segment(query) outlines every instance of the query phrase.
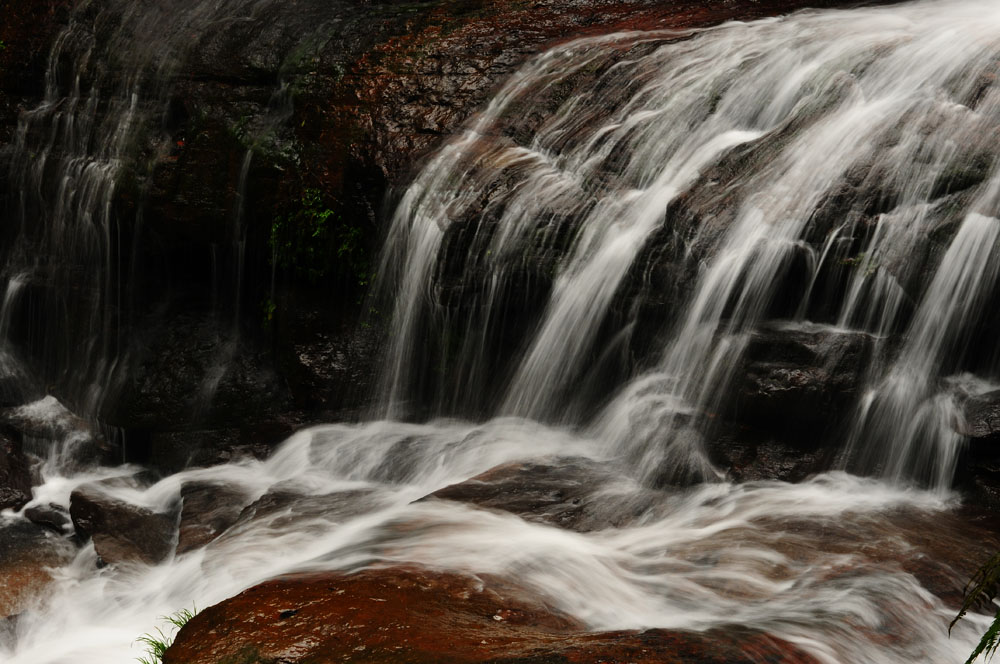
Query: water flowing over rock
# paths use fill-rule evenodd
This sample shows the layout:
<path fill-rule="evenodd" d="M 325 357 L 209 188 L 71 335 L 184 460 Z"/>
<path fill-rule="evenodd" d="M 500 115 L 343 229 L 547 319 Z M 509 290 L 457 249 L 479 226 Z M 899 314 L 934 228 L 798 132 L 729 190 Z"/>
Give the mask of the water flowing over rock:
<path fill-rule="evenodd" d="M 984 332 L 994 328 L 996 214 L 995 136 L 1000 118 L 993 78 L 996 14 L 982 5 L 985 23 L 968 28 L 964 11 L 943 15 L 934 3 L 810 16 L 770 24 L 729 24 L 705 33 L 646 32 L 585 39 L 552 50 L 519 70 L 475 121 L 422 171 L 397 208 L 381 273 L 397 299 L 385 381 L 386 413 L 420 412 L 420 399 L 448 412 L 479 411 L 593 426 L 616 449 L 663 481 L 666 467 L 679 483 L 714 476 L 704 445 L 719 411 L 761 420 L 785 419 L 773 432 L 853 420 L 853 430 L 827 427 L 849 440 L 843 462 L 852 469 L 947 489 L 953 480 L 961 439 L 950 430 L 955 409 L 942 382 L 967 370 L 989 378 L 997 369 Z M 763 333 L 780 326 L 828 331 L 829 345 L 812 341 L 809 353 L 773 342 L 770 362 L 753 359 Z M 437 375 L 420 375 L 415 349 L 430 353 Z M 958 47 L 951 36 L 964 29 L 980 35 Z M 609 398 L 608 381 L 623 388 L 602 411 L 593 409 Z"/>
<path fill-rule="evenodd" d="M 1000 458 L 997 440 L 1000 212 L 1000 12 L 994 0 L 914 0 L 899 3 L 790 0 L 611 0 L 373 2 L 326 0 L 0 2 L 0 407 L 0 580 L 0 660 L 14 664 L 123 664 L 140 656 L 135 639 L 184 606 L 202 610 L 180 633 L 164 664 L 263 662 L 778 662 L 868 664 L 963 662 L 991 619 L 980 606 L 948 633 L 968 576 L 999 546 Z"/>

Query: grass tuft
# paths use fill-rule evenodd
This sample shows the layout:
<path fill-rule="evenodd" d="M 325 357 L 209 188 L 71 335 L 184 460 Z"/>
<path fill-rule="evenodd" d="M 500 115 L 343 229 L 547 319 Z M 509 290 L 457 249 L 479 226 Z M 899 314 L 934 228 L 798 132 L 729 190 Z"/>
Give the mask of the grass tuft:
<path fill-rule="evenodd" d="M 163 656 L 172 643 L 178 631 L 196 615 L 197 610 L 193 608 L 192 610 L 182 609 L 171 615 L 160 617 L 170 626 L 165 633 L 162 628 L 157 627 L 154 632 L 147 633 L 137 638 L 135 642 L 145 646 L 145 654 L 137 659 L 138 664 L 162 664 Z"/>

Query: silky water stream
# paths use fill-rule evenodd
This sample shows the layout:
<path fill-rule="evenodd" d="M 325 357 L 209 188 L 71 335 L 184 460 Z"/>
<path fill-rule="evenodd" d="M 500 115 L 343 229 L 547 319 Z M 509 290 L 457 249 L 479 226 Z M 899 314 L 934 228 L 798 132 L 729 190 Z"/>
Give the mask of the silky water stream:
<path fill-rule="evenodd" d="M 1000 228 L 1000 86 L 1000 9 L 993 0 L 931 0 L 883 8 L 814 12 L 693 32 L 618 34 L 564 44 L 526 63 L 461 135 L 440 149 L 403 195 L 389 229 L 379 295 L 394 302 L 392 343 L 385 359 L 382 410 L 366 424 L 330 424 L 296 433 L 269 459 L 185 471 L 148 485 L 130 479 L 140 468 L 82 468 L 52 448 L 31 505 L 67 504 L 73 488 L 98 479 L 114 499 L 174 514 L 185 482 L 212 482 L 243 494 L 246 506 L 272 491 L 294 496 L 282 510 L 239 522 L 210 544 L 155 565 L 121 564 L 99 568 L 93 547 L 85 546 L 0 639 L 0 660 L 14 664 L 130 662 L 141 653 L 133 641 L 179 607 L 207 607 L 274 575 L 303 570 L 346 570 L 400 562 L 510 576 L 595 629 L 752 627 L 779 636 L 827 663 L 963 662 L 989 620 L 974 614 L 947 634 L 965 574 L 1000 540 L 969 517 L 950 487 L 965 439 L 955 431 L 961 390 L 987 392 L 1000 377 L 1000 368 L 977 340 L 995 302 Z M 865 337 L 874 349 L 842 430 L 811 434 L 838 452 L 819 474 L 800 482 L 733 482 L 713 461 L 707 447 L 753 332 L 765 326 Z M 561 528 L 543 513 L 527 518 L 424 496 L 504 464 L 528 461 L 563 469 L 583 506 L 587 528 Z M 663 239 L 665 209 L 673 263 L 686 280 L 656 336 L 639 345 L 635 317 L 615 309 L 633 279 L 650 288 L 647 247 Z M 512 326 L 509 311 L 527 291 L 538 305 Z M 609 381 L 589 369 L 624 355 L 623 368 Z M 35 417 L 60 417 L 50 399 L 33 406 Z M 455 283 L 469 287 L 456 309 Z M 513 350 L 498 357 L 497 336 Z M 448 260 L 460 240 L 464 260 Z M 428 411 L 442 419 L 410 423 Z"/>

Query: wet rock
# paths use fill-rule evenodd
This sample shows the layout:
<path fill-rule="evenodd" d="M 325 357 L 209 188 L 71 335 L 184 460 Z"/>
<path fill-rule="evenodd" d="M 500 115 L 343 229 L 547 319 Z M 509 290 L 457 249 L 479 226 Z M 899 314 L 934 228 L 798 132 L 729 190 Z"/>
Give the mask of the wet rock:
<path fill-rule="evenodd" d="M 475 577 L 410 568 L 392 568 L 349 575 L 334 573 L 289 577 L 267 582 L 200 613 L 182 629 L 164 657 L 164 664 L 217 664 L 223 661 L 304 663 L 323 664 L 337 662 L 405 662 L 412 664 L 511 662 L 542 664 L 550 662 L 589 663 L 599 661 L 626 661 L 641 664 L 721 663 L 737 664 L 766 661 L 776 664 L 809 663 L 815 661 L 791 645 L 761 633 L 742 629 L 696 633 L 666 631 L 587 633 L 581 623 L 550 608 L 540 598 L 508 581 L 493 577 Z"/>
<path fill-rule="evenodd" d="M 803 449 L 803 445 L 797 441 L 791 443 L 776 439 L 746 426 L 731 425 L 708 440 L 708 452 L 713 464 L 725 472 L 730 479 L 737 482 L 772 480 L 798 482 L 829 467 L 831 451 L 820 448 Z"/>
<path fill-rule="evenodd" d="M 603 492 L 624 479 L 597 463 L 583 458 L 554 459 L 551 463 L 525 462 L 499 466 L 466 481 L 441 489 L 420 500 L 439 499 L 467 503 L 490 509 L 513 513 L 525 519 L 581 532 L 585 532 L 624 525 L 630 517 L 632 510 L 616 508 L 623 507 L 614 495 Z"/>
<path fill-rule="evenodd" d="M 777 434 L 805 432 L 813 444 L 819 442 L 815 432 L 834 428 L 843 421 L 846 410 L 854 403 L 873 349 L 873 339 L 866 334 L 823 329 L 807 330 L 773 328 L 754 332 L 745 353 L 745 365 L 737 371 L 734 388 L 736 393 L 731 415 L 735 420 L 748 423 Z"/>
<path fill-rule="evenodd" d="M 235 525 L 239 527 L 273 527 L 277 529 L 293 524 L 304 529 L 312 520 L 321 529 L 371 510 L 376 504 L 373 491 L 366 489 L 350 490 L 318 495 L 310 494 L 298 487 L 295 482 L 286 482 L 273 487 L 265 494 L 242 510 Z"/>
<path fill-rule="evenodd" d="M 49 568 L 57 568 L 69 562 L 76 553 L 76 547 L 68 540 L 34 524 L 19 519 L 14 521 L 0 521 L 0 618 L 11 616 L 27 608 L 30 603 L 41 596 L 51 579 Z"/>
<path fill-rule="evenodd" d="M 973 439 L 993 442 L 1000 441 L 1000 391 L 994 391 L 988 393 L 971 397 L 963 403 L 963 416 L 956 424 L 956 432 Z"/>
<path fill-rule="evenodd" d="M 24 454 L 19 439 L 7 433 L 0 432 L 0 510 L 10 508 L 19 509 L 31 500 L 32 494 L 32 477 L 30 460 Z"/>
<path fill-rule="evenodd" d="M 248 492 L 237 485 L 215 482 L 185 482 L 181 489 L 182 505 L 176 554 L 181 554 L 202 547 L 215 539 L 227 529 L 237 522 L 244 507 L 250 499 Z"/>
<path fill-rule="evenodd" d="M 286 291 L 277 303 L 275 329 L 279 350 L 276 360 L 280 371 L 286 378 L 296 407 L 315 413 L 328 413 L 327 421 L 351 421 L 359 419 L 371 406 L 376 387 L 384 331 L 376 312 L 367 312 L 374 320 L 359 319 L 347 312 L 329 306 L 328 293 L 300 292 Z"/>
<path fill-rule="evenodd" d="M 140 562 L 155 565 L 165 559 L 174 548 L 176 514 L 155 513 L 147 509 L 126 503 L 111 496 L 95 485 L 88 485 L 73 491 L 70 500 L 70 513 L 74 527 L 80 536 L 93 539 L 95 550 L 104 563 Z"/>
<path fill-rule="evenodd" d="M 64 534 L 68 532 L 71 521 L 67 511 L 62 507 L 53 503 L 46 506 L 36 506 L 28 508 L 24 512 L 24 516 L 30 521 L 38 525 L 46 527 L 59 534 Z"/>
<path fill-rule="evenodd" d="M 992 391 L 983 394 L 968 396 L 960 400 L 961 415 L 953 422 L 955 431 L 969 439 L 967 447 L 963 450 L 955 482 L 968 496 L 972 504 L 995 510 L 1000 510 L 1000 391 Z"/>

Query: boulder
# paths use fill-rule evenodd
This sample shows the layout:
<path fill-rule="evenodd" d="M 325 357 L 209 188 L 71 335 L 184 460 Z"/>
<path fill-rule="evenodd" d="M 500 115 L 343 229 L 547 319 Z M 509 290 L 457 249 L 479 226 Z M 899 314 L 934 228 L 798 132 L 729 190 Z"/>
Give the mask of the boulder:
<path fill-rule="evenodd" d="M 77 533 L 82 537 L 92 539 L 98 556 L 106 564 L 138 562 L 152 565 L 161 562 L 174 550 L 175 538 L 176 514 L 157 513 L 115 498 L 95 485 L 87 485 L 72 492 L 70 500 L 70 515 Z"/>
<path fill-rule="evenodd" d="M 729 423 L 707 441 L 708 454 L 713 464 L 725 472 L 730 480 L 737 482 L 772 480 L 798 482 L 829 467 L 832 455 L 837 450 L 804 446 L 801 442 L 776 439 L 763 432 L 744 425 L 734 425 Z"/>
<path fill-rule="evenodd" d="M 477 577 L 413 568 L 394 568 L 346 574 L 336 572 L 279 578 L 257 586 L 200 613 L 183 628 L 163 658 L 164 664 L 219 664 L 223 662 L 278 662 L 285 664 L 331 664 L 335 662 L 432 664 L 460 664 L 516 662 L 520 664 L 622 662 L 638 664 L 750 664 L 765 661 L 775 664 L 813 664 L 815 660 L 788 643 L 762 633 L 740 628 L 696 633 L 661 630 L 590 633 L 579 622 L 552 609 L 540 598 L 511 582 L 493 577 Z"/>
<path fill-rule="evenodd" d="M 100 429 L 97 424 L 78 415 L 70 410 L 54 396 L 49 395 L 26 404 L 0 410 L 0 423 L 19 437 L 25 440 L 32 439 L 61 447 L 63 459 L 85 466 L 96 462 L 114 464 L 121 461 L 121 451 Z"/>
<path fill-rule="evenodd" d="M 47 528 L 59 534 L 65 534 L 69 529 L 71 521 L 67 511 L 62 507 L 51 502 L 48 506 L 36 506 L 28 508 L 24 512 L 24 516 L 33 523 Z"/>

